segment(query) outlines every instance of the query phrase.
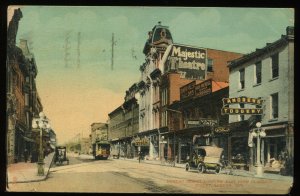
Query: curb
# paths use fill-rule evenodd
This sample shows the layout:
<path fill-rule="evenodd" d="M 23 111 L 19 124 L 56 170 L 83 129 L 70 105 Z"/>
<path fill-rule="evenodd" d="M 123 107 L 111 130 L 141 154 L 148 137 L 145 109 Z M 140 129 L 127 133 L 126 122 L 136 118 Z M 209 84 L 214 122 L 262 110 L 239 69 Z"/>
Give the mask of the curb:
<path fill-rule="evenodd" d="M 253 176 L 256 174 L 245 174 L 245 175 L 233 173 L 231 174 L 224 173 L 220 173 L 220 174 L 232 176 L 236 176 L 252 178 L 264 179 L 280 181 L 286 181 L 290 179 L 279 179 L 267 177 L 265 176 L 259 177 Z M 183 168 L 185 167 L 178 166 L 174 165 L 176 166 L 162 164 L 156 163 L 147 162 L 141 161 L 141 163 L 145 164 L 149 164 L 162 166 L 178 168 Z M 124 159 L 120 159 L 122 160 L 129 161 L 137 162 L 139 161 Z M 294 181 L 293 177 L 291 175 L 291 180 Z M 280 175 L 279 178 L 281 177 Z"/>

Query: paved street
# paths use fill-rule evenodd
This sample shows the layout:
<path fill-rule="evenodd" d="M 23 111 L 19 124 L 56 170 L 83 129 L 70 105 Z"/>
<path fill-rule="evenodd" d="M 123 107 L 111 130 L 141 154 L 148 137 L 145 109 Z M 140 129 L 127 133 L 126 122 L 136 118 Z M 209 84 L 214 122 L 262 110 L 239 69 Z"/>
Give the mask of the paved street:
<path fill-rule="evenodd" d="M 158 165 L 141 163 L 140 164 L 136 161 L 132 161 L 120 159 L 98 160 L 93 160 L 91 156 L 81 156 L 81 159 L 75 156 L 70 158 L 70 164 L 61 166 L 52 167 L 47 180 L 39 182 L 11 184 L 9 184 L 9 191 L 51 192 L 99 192 L 122 193 L 220 193 L 227 194 L 225 193 L 268 194 L 287 194 L 292 181 L 288 180 L 279 180 L 261 179 L 248 177 L 236 176 L 221 174 L 200 174 L 195 171 L 186 172 L 183 168 L 170 167 L 166 167 Z"/>

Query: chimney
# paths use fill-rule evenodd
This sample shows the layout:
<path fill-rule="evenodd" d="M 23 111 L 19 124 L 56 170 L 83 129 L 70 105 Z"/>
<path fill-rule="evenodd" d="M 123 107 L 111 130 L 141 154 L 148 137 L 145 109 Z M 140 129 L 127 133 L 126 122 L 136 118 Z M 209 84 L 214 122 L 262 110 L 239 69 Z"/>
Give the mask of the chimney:
<path fill-rule="evenodd" d="M 288 26 L 286 29 L 286 34 L 289 36 L 294 36 L 294 27 L 292 26 Z"/>

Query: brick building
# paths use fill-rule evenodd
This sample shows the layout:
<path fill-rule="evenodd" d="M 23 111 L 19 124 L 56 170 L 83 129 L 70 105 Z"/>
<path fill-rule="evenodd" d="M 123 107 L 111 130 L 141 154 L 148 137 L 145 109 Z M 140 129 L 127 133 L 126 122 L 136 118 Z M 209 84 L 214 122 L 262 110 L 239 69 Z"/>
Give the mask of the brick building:
<path fill-rule="evenodd" d="M 139 115 L 138 92 L 138 88 L 136 82 L 127 90 L 125 94 L 124 101 L 120 106 L 110 113 L 108 114 L 109 118 L 108 123 L 108 139 L 111 143 L 111 155 L 115 157 L 119 157 L 119 156 L 123 157 L 132 158 L 136 156 L 138 151 L 133 138 L 137 138 L 138 136 L 137 134 L 139 130 Z"/>

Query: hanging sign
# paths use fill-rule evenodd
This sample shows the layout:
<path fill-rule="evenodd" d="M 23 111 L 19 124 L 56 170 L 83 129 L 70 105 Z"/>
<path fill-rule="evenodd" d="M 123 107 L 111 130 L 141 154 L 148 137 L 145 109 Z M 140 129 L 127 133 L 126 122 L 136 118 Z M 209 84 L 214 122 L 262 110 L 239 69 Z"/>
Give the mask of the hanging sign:
<path fill-rule="evenodd" d="M 221 110 L 221 114 L 224 115 L 262 115 L 263 113 L 263 109 L 261 108 L 262 106 L 263 100 L 258 98 L 240 97 L 236 97 L 238 98 L 223 98 L 223 107 Z M 245 104 L 249 104 L 259 106 L 259 108 L 232 108 L 228 107 L 228 105 L 233 104 L 241 104 L 241 103 Z"/>
<path fill-rule="evenodd" d="M 149 146 L 150 144 L 149 138 L 134 138 L 132 142 L 133 143 L 137 146 Z"/>

